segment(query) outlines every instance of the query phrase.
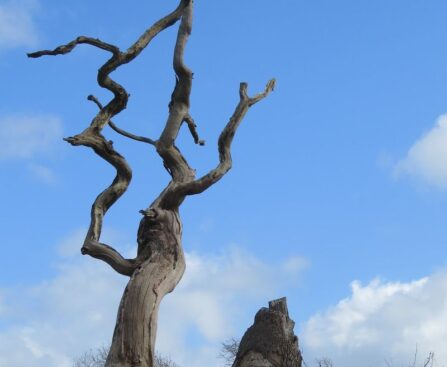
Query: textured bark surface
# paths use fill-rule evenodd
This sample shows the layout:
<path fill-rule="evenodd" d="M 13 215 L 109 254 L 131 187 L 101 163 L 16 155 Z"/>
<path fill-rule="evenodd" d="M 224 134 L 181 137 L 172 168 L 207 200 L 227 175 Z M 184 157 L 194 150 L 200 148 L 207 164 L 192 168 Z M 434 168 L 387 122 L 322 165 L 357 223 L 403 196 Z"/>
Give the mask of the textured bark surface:
<path fill-rule="evenodd" d="M 239 349 L 233 367 L 301 367 L 302 359 L 298 343 L 298 338 L 294 333 L 294 321 L 289 317 L 287 307 L 286 298 L 281 299 L 269 302 L 269 308 L 263 308 L 259 310 L 255 317 L 254 323 L 246 332 L 240 342 Z"/>
<path fill-rule="evenodd" d="M 249 108 L 267 96 L 274 88 L 275 80 L 269 81 L 264 91 L 252 97 L 248 96 L 246 83 L 241 83 L 239 90 L 240 101 L 218 139 L 219 164 L 202 177 L 196 178 L 195 173 L 175 143 L 183 123 L 187 124 L 195 144 L 203 145 L 204 141 L 199 138 L 196 125 L 189 111 L 193 74 L 184 61 L 185 48 L 192 29 L 193 0 L 181 0 L 175 10 L 152 25 L 125 51 L 121 51 L 118 47 L 95 38 L 82 36 L 53 50 L 45 50 L 27 54 L 32 58 L 70 54 L 78 45 L 86 44 L 111 53 L 111 58 L 98 69 L 98 84 L 112 93 L 114 97 L 104 106 L 91 94 L 87 98 L 98 106 L 99 111 L 85 130 L 74 136 L 64 139 L 73 146 L 82 146 L 90 148 L 99 156 L 116 169 L 116 175 L 111 185 L 99 194 L 92 206 L 90 226 L 81 249 L 81 253 L 104 261 L 120 274 L 130 277 L 119 307 L 111 348 L 107 358 L 106 367 L 153 367 L 154 351 L 158 311 L 162 298 L 174 289 L 185 271 L 185 262 L 182 246 L 182 226 L 179 214 L 179 208 L 187 196 L 201 193 L 220 180 L 231 167 L 231 145 L 236 131 Z M 129 95 L 123 86 L 110 77 L 112 72 L 136 58 L 158 34 L 179 21 L 180 23 L 174 50 L 173 65 L 176 81 L 169 105 L 169 111 L 166 122 L 158 139 L 152 139 L 133 134 L 115 125 L 111 119 L 126 108 Z M 132 171 L 125 158 L 115 150 L 111 141 L 107 141 L 102 134 L 102 130 L 107 127 L 132 140 L 152 145 L 162 160 L 164 166 L 171 177 L 171 181 L 148 207 L 140 212 L 143 216 L 140 223 L 137 237 L 138 247 L 137 256 L 133 259 L 126 259 L 112 247 L 100 242 L 103 220 L 107 211 L 126 191 L 131 181 Z"/>

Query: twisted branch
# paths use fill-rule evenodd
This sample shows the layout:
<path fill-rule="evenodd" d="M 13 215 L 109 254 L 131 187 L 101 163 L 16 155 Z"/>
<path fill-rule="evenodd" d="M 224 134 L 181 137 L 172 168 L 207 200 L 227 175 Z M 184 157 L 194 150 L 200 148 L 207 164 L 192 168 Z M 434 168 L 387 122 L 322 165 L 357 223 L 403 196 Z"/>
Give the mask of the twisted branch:
<path fill-rule="evenodd" d="M 108 141 L 97 131 L 89 127 L 79 135 L 63 139 L 74 146 L 85 146 L 93 149 L 95 153 L 112 165 L 116 170 L 116 175 L 111 185 L 99 194 L 92 206 L 90 224 L 81 252 L 105 261 L 116 270 L 124 275 L 129 275 L 131 265 L 133 261 L 124 259 L 117 251 L 106 245 L 98 243 L 101 233 L 104 215 L 113 204 L 123 195 L 130 183 L 132 176 L 131 169 L 124 157 L 114 150 L 112 143 Z"/>
<path fill-rule="evenodd" d="M 124 52 L 117 47 L 94 38 L 81 36 L 72 41 L 53 50 L 44 50 L 28 54 L 29 57 L 35 58 L 47 55 L 63 55 L 69 53 L 79 44 L 87 44 L 112 53 L 111 58 L 99 68 L 97 79 L 99 85 L 112 93 L 113 97 L 104 107 L 93 95 L 88 98 L 98 106 L 99 110 L 87 129 L 76 136 L 64 139 L 74 146 L 82 145 L 93 149 L 95 153 L 116 168 L 116 176 L 111 185 L 99 194 L 92 206 L 90 226 L 81 253 L 103 260 L 121 274 L 131 275 L 139 264 L 139 259 L 124 259 L 115 249 L 99 242 L 104 214 L 126 191 L 132 176 L 131 170 L 124 157 L 114 150 L 112 143 L 106 140 L 100 132 L 108 124 L 116 132 L 131 139 L 154 145 L 172 179 L 168 185 L 149 208 L 157 206 L 162 209 L 176 211 L 187 195 L 191 195 L 201 193 L 222 178 L 231 167 L 231 144 L 237 129 L 246 113 L 250 107 L 267 96 L 274 89 L 275 81 L 271 79 L 263 92 L 251 97 L 247 96 L 247 83 L 240 84 L 240 102 L 220 136 L 218 144 L 219 160 L 218 166 L 199 179 L 195 179 L 195 173 L 174 143 L 182 125 L 185 121 L 196 144 L 203 145 L 204 141 L 199 138 L 196 125 L 189 112 L 193 74 L 184 61 L 184 51 L 192 29 L 193 0 L 181 0 L 175 10 L 155 23 L 140 36 L 137 41 Z M 176 82 L 169 105 L 169 116 L 158 141 L 132 134 L 118 127 L 111 121 L 113 117 L 126 108 L 129 96 L 125 88 L 111 78 L 110 74 L 121 66 L 130 62 L 141 53 L 155 36 L 165 29 L 181 20 L 177 36 L 173 60 L 173 66 L 176 76 Z"/>
<path fill-rule="evenodd" d="M 128 94 L 125 89 L 121 85 L 110 78 L 109 75 L 119 67 L 130 62 L 141 53 L 155 36 L 165 29 L 176 23 L 180 18 L 184 9 L 192 0 L 181 0 L 177 8 L 172 12 L 152 25 L 126 52 L 121 52 L 118 47 L 90 37 L 81 36 L 67 44 L 58 47 L 51 51 L 47 50 L 29 53 L 28 57 L 36 58 L 46 55 L 62 55 L 72 51 L 78 44 L 84 43 L 112 52 L 112 56 L 98 71 L 97 81 L 100 86 L 108 90 L 114 94 L 114 98 L 102 109 L 98 113 L 92 121 L 90 126 L 100 131 L 110 120 L 114 116 L 126 108 L 128 100 Z"/>
<path fill-rule="evenodd" d="M 267 84 L 264 91 L 250 98 L 247 93 L 248 83 L 241 83 L 239 91 L 240 100 L 232 116 L 220 135 L 218 142 L 219 159 L 219 163 L 216 168 L 215 168 L 205 175 L 198 179 L 190 182 L 187 182 L 176 188 L 185 195 L 193 195 L 201 193 L 221 179 L 232 167 L 231 146 L 234 136 L 245 115 L 251 106 L 268 96 L 270 92 L 274 90 L 275 84 L 275 79 L 271 79 Z"/>
<path fill-rule="evenodd" d="M 176 74 L 176 82 L 169 105 L 169 115 L 165 127 L 160 136 L 157 142 L 157 152 L 163 160 L 164 165 L 172 177 L 172 181 L 171 185 L 192 180 L 195 176 L 195 172 L 190 166 L 179 150 L 175 145 L 175 141 L 178 135 L 181 125 L 189 116 L 190 96 L 192 83 L 193 73 L 184 63 L 184 51 L 192 29 L 193 1 L 191 1 L 187 7 L 185 7 L 178 32 L 174 53 L 173 62 L 173 67 Z M 181 198 L 168 197 L 172 190 L 167 189 L 161 194 L 160 199 L 171 199 L 178 202 L 171 205 L 178 205 Z"/>
<path fill-rule="evenodd" d="M 117 132 L 128 137 L 155 145 L 155 142 L 150 139 L 136 136 L 116 127 L 111 121 L 112 117 L 116 115 L 126 108 L 128 100 L 128 94 L 122 85 L 111 79 L 109 75 L 119 67 L 131 61 L 142 52 L 152 39 L 162 31 L 177 22 L 183 14 L 183 10 L 190 4 L 191 0 L 181 0 L 179 4 L 175 10 L 155 23 L 125 52 L 121 52 L 118 47 L 90 37 L 81 36 L 72 41 L 53 50 L 46 50 L 30 53 L 27 57 L 36 58 L 47 55 L 52 56 L 68 54 L 79 44 L 88 44 L 112 53 L 112 57 L 98 70 L 97 80 L 99 85 L 113 93 L 114 97 L 104 108 L 95 97 L 88 98 L 98 105 L 99 111 L 92 121 L 89 127 L 78 135 L 63 139 L 75 146 L 81 145 L 93 149 L 95 153 L 112 165 L 116 170 L 116 175 L 111 185 L 99 194 L 92 206 L 90 226 L 82 248 L 82 253 L 103 260 L 118 272 L 124 275 L 131 275 L 138 265 L 138 259 L 131 260 L 125 259 L 113 248 L 99 242 L 102 228 L 103 218 L 108 209 L 121 197 L 126 190 L 131 180 L 132 175 L 131 170 L 124 157 L 114 150 L 112 143 L 106 140 L 101 133 L 104 126 L 108 124 Z"/>

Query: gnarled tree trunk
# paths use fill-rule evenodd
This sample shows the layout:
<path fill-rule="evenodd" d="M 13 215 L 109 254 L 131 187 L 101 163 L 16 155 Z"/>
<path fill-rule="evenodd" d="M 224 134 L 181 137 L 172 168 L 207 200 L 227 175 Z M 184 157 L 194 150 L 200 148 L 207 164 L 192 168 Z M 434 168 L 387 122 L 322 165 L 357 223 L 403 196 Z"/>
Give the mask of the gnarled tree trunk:
<path fill-rule="evenodd" d="M 157 325 L 158 308 L 163 296 L 172 291 L 181 279 L 185 269 L 185 260 L 181 244 L 181 223 L 177 212 L 152 208 L 150 216 L 145 216 L 141 221 L 138 236 L 138 256 L 146 259 L 134 272 L 125 290 L 120 304 L 112 343 L 106 366 L 120 367 L 125 366 L 151 366 L 154 355 L 154 348 Z"/>
<path fill-rule="evenodd" d="M 87 98 L 99 107 L 99 111 L 87 128 L 78 135 L 64 139 L 72 145 L 88 147 L 116 169 L 116 176 L 111 185 L 99 194 L 92 206 L 90 226 L 81 250 L 82 253 L 104 261 L 119 273 L 130 277 L 119 307 L 111 348 L 106 363 L 106 367 L 153 367 L 158 308 L 163 297 L 174 289 L 185 271 L 185 261 L 181 244 L 182 230 L 179 209 L 186 197 L 203 192 L 222 178 L 231 167 L 232 163 L 230 150 L 232 141 L 238 127 L 249 108 L 269 94 L 274 89 L 275 81 L 271 79 L 263 92 L 251 97 L 247 96 L 247 83 L 240 83 L 239 93 L 240 99 L 232 116 L 220 135 L 218 143 L 219 163 L 204 176 L 196 178 L 195 173 L 174 143 L 182 125 L 186 123 L 196 144 L 203 145 L 204 141 L 199 139 L 195 123 L 189 112 L 193 72 L 184 64 L 184 52 L 192 27 L 193 0 L 181 0 L 175 10 L 152 25 L 125 52 L 113 45 L 91 37 L 81 36 L 70 42 L 54 49 L 35 52 L 27 55 L 33 58 L 49 55 L 62 55 L 70 52 L 79 44 L 87 44 L 111 53 L 111 58 L 98 69 L 98 84 L 113 93 L 113 97 L 104 107 L 92 94 Z M 110 77 L 112 72 L 136 58 L 149 44 L 154 36 L 181 20 L 174 51 L 173 66 L 176 76 L 176 82 L 169 105 L 169 113 L 163 130 L 156 140 L 129 133 L 114 124 L 112 118 L 126 108 L 129 96 L 125 88 Z M 100 242 L 103 218 L 109 208 L 123 195 L 131 181 L 132 172 L 124 157 L 115 150 L 112 142 L 105 139 L 101 132 L 108 125 L 116 132 L 128 138 L 154 146 L 171 178 L 167 186 L 147 209 L 143 210 L 137 238 L 138 250 L 136 258 L 127 260 L 113 248 Z"/>
<path fill-rule="evenodd" d="M 298 343 L 298 338 L 294 333 L 294 321 L 289 317 L 286 298 L 283 298 L 269 302 L 269 308 L 261 308 L 256 314 L 254 323 L 246 332 L 241 340 L 233 367 L 301 367 L 302 362 L 302 358 Z"/>

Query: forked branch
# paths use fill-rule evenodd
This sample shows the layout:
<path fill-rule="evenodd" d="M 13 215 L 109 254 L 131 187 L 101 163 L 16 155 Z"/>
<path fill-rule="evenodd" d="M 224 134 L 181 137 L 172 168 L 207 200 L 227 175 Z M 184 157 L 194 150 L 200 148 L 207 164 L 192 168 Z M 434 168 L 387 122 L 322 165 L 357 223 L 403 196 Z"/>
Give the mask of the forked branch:
<path fill-rule="evenodd" d="M 240 100 L 233 114 L 221 134 L 218 141 L 219 163 L 216 168 L 215 168 L 205 175 L 198 179 L 184 184 L 177 189 L 186 195 L 191 195 L 198 194 L 204 191 L 221 179 L 230 169 L 232 165 L 231 150 L 231 145 L 236 132 L 245 115 L 251 106 L 268 96 L 270 92 L 274 90 L 275 84 L 275 79 L 271 79 L 267 84 L 264 91 L 258 94 L 253 97 L 249 97 L 247 93 L 248 83 L 241 83 L 239 91 Z"/>
<path fill-rule="evenodd" d="M 193 0 L 181 0 L 177 8 L 172 12 L 155 23 L 140 36 L 138 40 L 125 52 L 120 51 L 118 47 L 90 37 L 81 36 L 67 44 L 58 47 L 51 51 L 47 50 L 30 53 L 27 56 L 35 58 L 47 55 L 62 55 L 71 51 L 79 44 L 84 43 L 112 52 L 112 56 L 98 71 L 98 75 L 97 79 L 100 86 L 108 90 L 114 94 L 114 98 L 102 109 L 98 113 L 92 121 L 90 126 L 100 131 L 110 120 L 114 116 L 126 108 L 128 99 L 128 94 L 124 88 L 119 84 L 111 79 L 109 75 L 119 67 L 130 62 L 136 57 L 145 49 L 152 39 L 165 29 L 176 23 L 182 15 L 184 8 Z"/>
<path fill-rule="evenodd" d="M 114 97 L 104 108 L 95 97 L 88 98 L 98 105 L 99 111 L 92 121 L 89 127 L 79 134 L 65 139 L 69 143 L 76 146 L 81 145 L 93 149 L 95 153 L 112 165 L 116 170 L 116 176 L 111 185 L 99 194 L 92 206 L 90 226 L 82 248 L 82 253 L 103 260 L 120 273 L 126 275 L 131 275 L 138 263 L 138 259 L 132 260 L 125 259 L 114 249 L 109 246 L 99 242 L 102 228 L 103 218 L 108 209 L 121 197 L 128 187 L 132 175 L 130 167 L 122 156 L 114 150 L 112 143 L 106 140 L 100 132 L 108 123 L 117 132 L 133 139 L 146 142 L 155 146 L 155 142 L 150 139 L 136 136 L 116 127 L 110 120 L 116 115 L 126 108 L 128 100 L 128 94 L 122 85 L 111 79 L 109 75 L 119 67 L 130 62 L 141 53 L 155 36 L 165 29 L 174 24 L 182 17 L 184 9 L 190 4 L 192 0 L 180 0 L 179 4 L 175 10 L 155 23 L 140 36 L 136 42 L 125 52 L 120 51 L 118 47 L 90 37 L 81 36 L 72 41 L 53 50 L 45 50 L 27 54 L 30 58 L 36 58 L 48 55 L 54 56 L 67 54 L 80 44 L 87 44 L 112 53 L 112 57 L 99 69 L 97 79 L 99 85 L 113 93 Z"/>
<path fill-rule="evenodd" d="M 73 145 L 82 145 L 93 149 L 95 153 L 116 168 L 116 176 L 111 185 L 99 194 L 92 206 L 90 226 L 81 253 L 103 260 L 121 274 L 131 275 L 140 262 L 139 258 L 127 260 L 114 249 L 99 242 L 104 216 L 108 210 L 126 191 L 132 176 L 131 170 L 125 159 L 114 148 L 112 142 L 106 140 L 101 133 L 103 128 L 108 124 L 116 132 L 131 139 L 154 145 L 172 179 L 168 185 L 151 206 L 176 212 L 186 196 L 201 193 L 221 179 L 231 167 L 231 144 L 237 129 L 249 108 L 267 96 L 274 88 L 275 80 L 270 81 L 263 92 L 251 97 L 247 96 L 247 83 L 240 84 L 240 100 L 232 116 L 220 136 L 218 141 L 219 165 L 199 179 L 195 179 L 195 172 L 190 166 L 175 144 L 180 129 L 183 123 L 187 124 L 195 143 L 203 145 L 204 141 L 199 138 L 196 125 L 190 113 L 190 98 L 193 74 L 184 61 L 184 51 L 192 29 L 193 0 L 181 0 L 175 10 L 155 23 L 140 36 L 137 41 L 124 52 L 117 47 L 94 38 L 81 36 L 72 41 L 53 50 L 44 50 L 28 54 L 29 57 L 35 58 L 47 55 L 61 55 L 69 53 L 79 44 L 87 44 L 112 53 L 111 58 L 99 68 L 97 79 L 99 85 L 113 93 L 113 98 L 104 106 L 93 96 L 88 96 L 100 109 L 91 122 L 89 127 L 76 136 L 64 139 Z M 121 66 L 130 62 L 143 51 L 154 37 L 181 19 L 177 36 L 173 60 L 173 66 L 176 76 L 176 82 L 169 105 L 169 114 L 164 128 L 158 140 L 154 140 L 132 134 L 118 127 L 112 122 L 112 118 L 126 108 L 129 96 L 123 86 L 111 79 L 110 74 Z"/>

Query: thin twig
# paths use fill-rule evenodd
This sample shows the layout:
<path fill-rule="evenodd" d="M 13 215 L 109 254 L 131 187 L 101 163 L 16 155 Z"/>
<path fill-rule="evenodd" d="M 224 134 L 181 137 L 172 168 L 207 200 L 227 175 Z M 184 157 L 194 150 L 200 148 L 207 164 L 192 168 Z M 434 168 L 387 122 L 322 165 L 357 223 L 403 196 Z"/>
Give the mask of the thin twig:
<path fill-rule="evenodd" d="M 111 120 L 108 123 L 111 128 L 116 132 L 124 136 L 134 140 L 150 144 L 155 146 L 156 142 L 153 140 L 149 138 L 144 137 L 135 135 L 124 130 L 120 128 Z M 103 105 L 100 102 L 95 96 L 91 95 L 90 94 L 87 98 L 88 100 L 93 102 L 97 105 L 100 110 L 103 109 Z"/>
<path fill-rule="evenodd" d="M 413 367 L 415 367 L 417 359 L 418 349 L 418 348 L 417 344 L 416 344 L 414 356 L 414 360 L 412 366 Z"/>
<path fill-rule="evenodd" d="M 77 45 L 82 44 L 87 44 L 110 52 L 115 55 L 120 54 L 120 50 L 117 46 L 107 43 L 95 38 L 83 36 L 79 36 L 74 40 L 66 44 L 57 47 L 53 50 L 44 50 L 31 53 L 27 53 L 27 56 L 31 58 L 37 58 L 43 56 L 50 56 L 63 55 L 68 53 L 72 51 Z"/>
<path fill-rule="evenodd" d="M 197 126 L 195 123 L 195 122 L 192 117 L 188 114 L 189 115 L 185 116 L 184 120 L 187 124 L 191 134 L 193 137 L 195 144 L 198 144 L 202 146 L 205 145 L 205 141 L 200 139 L 197 130 Z"/>

